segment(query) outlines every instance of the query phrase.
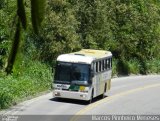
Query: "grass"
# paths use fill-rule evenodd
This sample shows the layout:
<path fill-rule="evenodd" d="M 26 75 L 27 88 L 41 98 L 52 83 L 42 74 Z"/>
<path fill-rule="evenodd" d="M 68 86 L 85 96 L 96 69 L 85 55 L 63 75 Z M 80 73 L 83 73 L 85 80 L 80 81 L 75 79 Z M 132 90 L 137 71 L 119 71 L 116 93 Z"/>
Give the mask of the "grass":
<path fill-rule="evenodd" d="M 25 61 L 27 62 L 23 62 L 17 66 L 13 70 L 13 74 L 8 76 L 4 75 L 6 74 L 2 72 L 0 72 L 0 109 L 4 109 L 16 104 L 18 101 L 22 100 L 27 97 L 36 95 L 39 93 L 50 89 L 51 85 L 51 72 L 48 66 L 38 61 Z"/>
<path fill-rule="evenodd" d="M 146 62 L 147 69 L 147 73 L 153 73 L 151 74 L 160 73 L 160 59 L 154 59 Z"/>
<path fill-rule="evenodd" d="M 139 74 L 140 72 L 140 64 L 137 60 L 133 59 L 132 60 L 125 62 L 127 63 L 128 71 L 129 74 Z"/>

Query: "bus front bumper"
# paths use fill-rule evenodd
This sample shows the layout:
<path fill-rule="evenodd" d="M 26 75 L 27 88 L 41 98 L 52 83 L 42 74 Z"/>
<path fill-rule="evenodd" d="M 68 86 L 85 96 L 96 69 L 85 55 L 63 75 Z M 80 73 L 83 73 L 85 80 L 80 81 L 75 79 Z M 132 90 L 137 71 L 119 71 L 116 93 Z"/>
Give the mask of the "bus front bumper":
<path fill-rule="evenodd" d="M 86 101 L 90 100 L 90 96 L 91 98 L 90 93 L 78 92 L 69 91 L 59 90 L 54 90 L 53 93 L 53 97 L 64 98 L 75 99 L 82 100 L 86 100 Z"/>

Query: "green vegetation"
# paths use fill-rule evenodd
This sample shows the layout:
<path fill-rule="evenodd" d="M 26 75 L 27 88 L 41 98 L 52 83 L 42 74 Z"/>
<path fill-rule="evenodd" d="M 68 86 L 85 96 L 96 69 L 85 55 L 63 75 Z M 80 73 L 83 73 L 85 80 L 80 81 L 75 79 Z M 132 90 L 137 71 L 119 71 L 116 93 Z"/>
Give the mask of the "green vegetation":
<path fill-rule="evenodd" d="M 30 60 L 20 63 L 20 67 L 18 64 L 17 67 L 13 69 L 13 74 L 7 76 L 6 77 L 4 73 L 0 73 L 0 109 L 7 108 L 12 105 L 17 103 L 17 101 L 21 101 L 27 98 L 38 94 L 39 93 L 47 90 L 50 89 L 51 85 L 51 73 L 49 69 L 46 65 L 42 64 L 39 62 L 33 61 L 28 61 Z M 22 71 L 19 71 L 20 70 Z"/>
<path fill-rule="evenodd" d="M 132 74 L 141 74 L 160 73 L 160 54 L 159 56 L 160 48 L 160 1 L 156 0 L 80 0 L 11 0 L 13 1 L 5 0 L 0 0 L 0 16 L 1 14 L 0 23 L 0 109 L 5 108 L 16 103 L 19 100 L 46 90 L 50 89 L 52 78 L 51 69 L 55 63 L 55 58 L 60 54 L 79 50 L 83 48 L 102 49 L 111 51 L 113 54 L 113 76 L 123 74 L 127 75 Z"/>

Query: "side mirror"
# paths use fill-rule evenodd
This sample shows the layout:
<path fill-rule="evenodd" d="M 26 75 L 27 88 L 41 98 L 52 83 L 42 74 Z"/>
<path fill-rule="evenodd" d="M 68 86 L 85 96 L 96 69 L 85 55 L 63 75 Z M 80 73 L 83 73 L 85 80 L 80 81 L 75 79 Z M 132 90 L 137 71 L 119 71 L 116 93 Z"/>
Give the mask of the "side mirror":
<path fill-rule="evenodd" d="M 91 78 L 95 77 L 94 76 L 94 72 L 92 70 L 91 72 Z"/>

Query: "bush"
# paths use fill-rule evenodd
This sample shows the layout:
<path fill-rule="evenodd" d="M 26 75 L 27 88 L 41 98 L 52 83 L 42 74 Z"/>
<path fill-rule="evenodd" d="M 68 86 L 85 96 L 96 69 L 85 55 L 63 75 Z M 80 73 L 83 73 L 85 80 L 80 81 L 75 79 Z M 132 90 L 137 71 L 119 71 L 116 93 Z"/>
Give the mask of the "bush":
<path fill-rule="evenodd" d="M 113 61 L 112 68 L 112 76 L 119 75 L 123 75 L 138 74 L 158 74 L 160 71 L 160 61 L 159 61 L 160 59 L 156 59 L 145 61 L 147 62 L 143 62 L 143 63 L 135 59 L 129 60 L 130 61 L 125 60 L 121 61 L 123 60 L 118 60 L 114 59 Z M 146 65 L 143 65 L 144 64 Z"/>
<path fill-rule="evenodd" d="M 129 73 L 129 69 L 128 64 L 126 60 L 122 60 L 121 59 L 117 60 L 117 69 L 118 75 L 128 75 Z"/>
<path fill-rule="evenodd" d="M 138 60 L 134 59 L 128 61 L 126 60 L 120 60 L 116 59 L 118 60 L 113 60 L 113 66 L 112 71 L 113 69 L 113 75 L 126 75 L 135 74 L 139 74 L 141 69 L 141 66 Z"/>
<path fill-rule="evenodd" d="M 152 59 L 154 60 L 150 60 L 146 62 L 147 70 L 146 69 L 147 73 L 160 73 L 160 60 L 159 62 L 160 59 Z"/>
<path fill-rule="evenodd" d="M 138 61 L 134 59 L 131 60 L 126 62 L 128 67 L 128 73 L 131 74 L 139 74 L 140 72 L 140 65 Z"/>
<path fill-rule="evenodd" d="M 119 62 L 115 59 L 113 59 L 112 62 L 112 77 L 113 77 L 118 75 L 117 66 L 117 62 Z"/>
<path fill-rule="evenodd" d="M 26 68 L 22 69 L 21 65 L 22 67 L 23 63 L 19 64 L 22 70 L 18 69 L 18 67 L 14 68 L 13 73 L 12 75 L 6 76 L 1 76 L 0 79 L 0 109 L 8 108 L 8 107 L 17 103 L 18 101 L 28 97 L 31 96 L 38 94 L 40 92 L 42 92 L 50 89 L 51 81 L 51 72 L 48 66 L 39 62 L 40 61 L 25 61 L 27 62 L 23 62 Z M 5 74 L 1 72 L 0 76 Z"/>

